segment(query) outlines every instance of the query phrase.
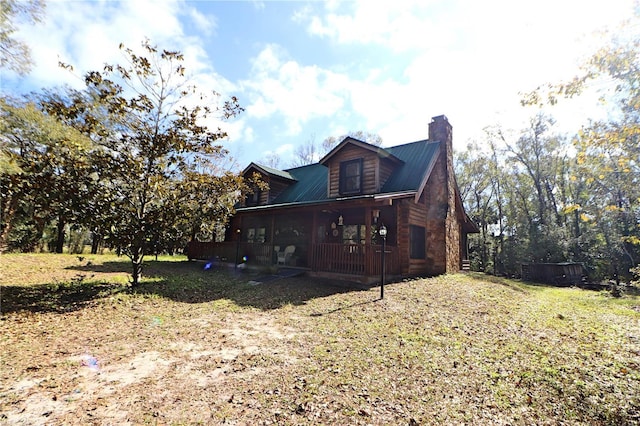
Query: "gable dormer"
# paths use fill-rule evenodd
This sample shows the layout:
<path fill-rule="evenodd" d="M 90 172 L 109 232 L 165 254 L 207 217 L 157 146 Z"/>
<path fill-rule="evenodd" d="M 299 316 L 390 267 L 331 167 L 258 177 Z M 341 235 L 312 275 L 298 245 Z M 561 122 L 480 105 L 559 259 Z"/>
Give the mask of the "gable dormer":
<path fill-rule="evenodd" d="M 328 168 L 327 194 L 329 198 L 345 197 L 378 193 L 381 189 L 395 168 L 404 163 L 385 149 L 367 143 L 351 137 L 347 137 L 324 157 L 319 162 Z"/>
<path fill-rule="evenodd" d="M 297 181 L 289 172 L 268 167 L 252 162 L 242 173 L 242 177 L 249 177 L 256 173 L 260 175 L 260 179 L 267 184 L 267 189 L 262 190 L 257 187 L 253 188 L 253 192 L 248 193 L 243 203 L 245 207 L 250 207 L 266 205 L 270 203 L 288 187 Z"/>

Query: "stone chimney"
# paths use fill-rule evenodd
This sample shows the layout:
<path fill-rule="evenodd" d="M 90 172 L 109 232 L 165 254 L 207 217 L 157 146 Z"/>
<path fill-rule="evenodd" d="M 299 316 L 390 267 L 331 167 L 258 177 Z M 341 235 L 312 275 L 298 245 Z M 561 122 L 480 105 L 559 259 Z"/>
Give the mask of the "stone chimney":
<path fill-rule="evenodd" d="M 428 133 L 428 140 L 441 142 L 445 144 L 448 151 L 452 152 L 452 127 L 445 115 L 441 115 L 432 118 L 432 120 L 429 124 Z"/>
<path fill-rule="evenodd" d="M 434 231 L 434 238 L 438 238 L 438 243 L 444 247 L 444 252 L 438 253 L 434 256 L 433 265 L 437 273 L 448 273 L 460 271 L 460 230 L 457 224 L 456 211 L 456 184 L 453 165 L 452 126 L 445 115 L 433 117 L 429 125 L 428 140 L 434 142 L 441 142 L 440 155 L 433 171 L 435 188 L 433 190 L 430 207 L 429 218 L 433 221 L 431 227 Z"/>

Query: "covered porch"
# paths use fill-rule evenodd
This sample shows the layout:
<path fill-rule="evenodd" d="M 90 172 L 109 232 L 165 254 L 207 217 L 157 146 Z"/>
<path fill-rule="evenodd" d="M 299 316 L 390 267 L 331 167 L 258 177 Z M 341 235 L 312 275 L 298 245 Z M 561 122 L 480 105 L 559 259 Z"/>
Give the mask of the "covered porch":
<path fill-rule="evenodd" d="M 382 272 L 382 240 L 377 231 L 383 223 L 388 231 L 384 252 L 385 272 L 386 277 L 400 276 L 402 272 L 399 250 L 397 246 L 397 217 L 394 206 L 387 203 L 383 205 L 345 205 L 338 208 L 298 208 L 294 215 L 291 210 L 253 211 L 249 214 L 236 214 L 226 234 L 224 242 L 190 242 L 186 252 L 190 259 L 217 259 L 222 262 L 237 264 L 246 262 L 250 265 L 266 267 L 275 266 L 303 268 L 312 275 L 368 283 L 379 282 Z"/>
<path fill-rule="evenodd" d="M 317 276 L 342 279 L 367 283 L 379 282 L 382 271 L 382 245 L 375 245 L 363 246 L 355 244 L 346 245 L 331 243 L 315 244 L 308 248 L 309 255 L 304 264 L 297 258 L 282 258 L 282 249 L 280 249 L 281 258 L 279 263 L 277 246 L 267 243 L 227 242 L 194 242 L 190 242 L 187 250 L 189 259 L 216 260 L 225 263 L 234 264 L 247 263 L 254 266 L 263 267 L 277 266 L 299 268 L 307 270 L 313 275 Z M 385 273 L 387 277 L 400 276 L 400 265 L 397 248 L 392 246 L 385 246 Z"/>

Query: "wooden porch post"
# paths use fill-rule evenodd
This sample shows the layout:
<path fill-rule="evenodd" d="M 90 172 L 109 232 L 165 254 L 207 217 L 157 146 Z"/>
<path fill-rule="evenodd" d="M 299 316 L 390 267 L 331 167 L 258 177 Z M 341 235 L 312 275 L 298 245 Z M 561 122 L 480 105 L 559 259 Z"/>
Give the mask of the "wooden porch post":
<path fill-rule="evenodd" d="M 270 257 L 271 261 L 268 264 L 273 265 L 274 250 L 275 240 L 274 242 L 275 234 L 275 214 L 271 214 L 271 220 L 270 241 Z"/>
<path fill-rule="evenodd" d="M 364 262 L 364 272 L 365 276 L 369 276 L 373 275 L 373 256 L 371 243 L 372 229 L 372 210 L 370 206 L 366 206 L 364 210 L 365 218 L 365 227 L 367 235 L 365 239 Z"/>
<path fill-rule="evenodd" d="M 312 219 L 311 242 L 310 246 L 307 251 L 307 264 L 310 269 L 314 271 L 316 270 L 315 259 L 316 261 L 316 254 L 315 254 L 317 242 L 318 225 L 317 210 L 314 209 L 313 212 Z"/>

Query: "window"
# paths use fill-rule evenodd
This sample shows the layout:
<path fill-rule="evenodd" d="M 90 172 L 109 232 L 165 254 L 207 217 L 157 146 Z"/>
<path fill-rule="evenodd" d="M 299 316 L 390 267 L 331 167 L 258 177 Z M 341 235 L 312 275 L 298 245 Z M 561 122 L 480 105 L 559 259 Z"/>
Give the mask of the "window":
<path fill-rule="evenodd" d="M 252 206 L 258 206 L 260 198 L 261 191 L 260 190 L 256 188 L 252 193 L 247 194 L 245 203 L 247 207 Z"/>
<path fill-rule="evenodd" d="M 362 159 L 356 159 L 354 160 L 346 161 L 340 163 L 340 186 L 339 190 L 340 194 L 360 194 L 362 191 Z"/>
<path fill-rule="evenodd" d="M 425 259 L 426 255 L 425 244 L 425 228 L 420 226 L 410 225 L 410 258 L 415 259 Z"/>
<path fill-rule="evenodd" d="M 366 225 L 345 225 L 343 229 L 343 244 L 366 244 Z"/>
<path fill-rule="evenodd" d="M 260 243 L 264 243 L 266 239 L 266 228 L 264 227 L 259 227 L 261 228 L 257 228 L 256 237 L 256 238 L 255 242 Z"/>
<path fill-rule="evenodd" d="M 266 227 L 259 227 L 257 228 L 247 228 L 246 241 L 250 243 L 264 243 L 266 239 Z"/>

